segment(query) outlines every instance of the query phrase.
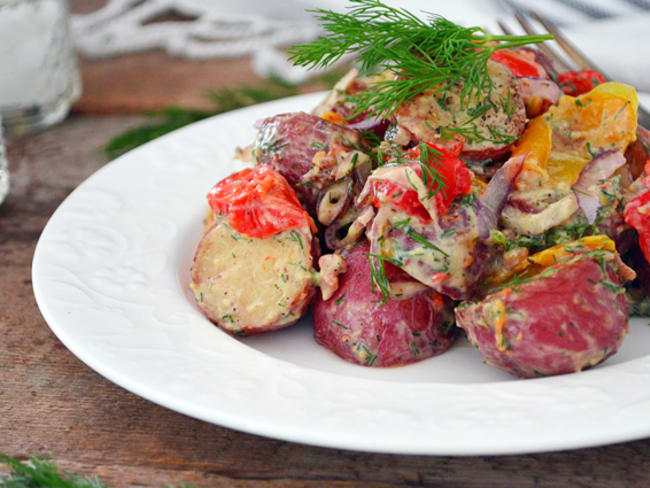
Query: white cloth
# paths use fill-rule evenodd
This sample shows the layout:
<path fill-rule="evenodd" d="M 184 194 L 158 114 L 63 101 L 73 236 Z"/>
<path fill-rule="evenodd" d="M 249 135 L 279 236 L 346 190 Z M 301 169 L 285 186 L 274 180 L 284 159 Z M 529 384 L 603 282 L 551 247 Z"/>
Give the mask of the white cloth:
<path fill-rule="evenodd" d="M 161 47 L 174 55 L 192 58 L 202 58 L 252 55 L 254 69 L 263 76 L 272 72 L 292 82 L 303 81 L 309 74 L 306 70 L 292 66 L 281 52 L 280 47 L 313 39 L 321 32 L 313 18 L 304 11 L 308 8 L 343 10 L 349 5 L 347 0 L 239 0 L 233 2 L 222 0 L 110 0 L 104 8 L 90 14 L 73 16 L 72 26 L 77 47 L 88 56 L 97 58 Z M 463 25 L 479 25 L 498 33 L 497 18 L 505 20 L 514 31 L 523 33 L 512 16 L 513 10 L 534 8 L 560 24 L 565 35 L 612 78 L 632 84 L 640 90 L 650 92 L 650 0 L 482 0 L 385 0 L 393 6 L 406 8 L 413 12 L 437 13 Z M 192 19 L 184 21 L 149 22 L 170 10 Z"/>

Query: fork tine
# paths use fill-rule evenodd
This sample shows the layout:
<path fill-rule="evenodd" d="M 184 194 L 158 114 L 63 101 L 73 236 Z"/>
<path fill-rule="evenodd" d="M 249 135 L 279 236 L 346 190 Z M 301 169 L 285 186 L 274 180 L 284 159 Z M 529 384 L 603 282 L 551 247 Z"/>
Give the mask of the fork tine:
<path fill-rule="evenodd" d="M 513 31 L 511 31 L 507 25 L 499 19 L 497 22 L 500 28 L 505 35 L 514 35 Z"/>
<path fill-rule="evenodd" d="M 580 70 L 587 70 L 594 69 L 600 72 L 605 78 L 610 79 L 607 75 L 592 62 L 571 43 L 570 43 L 558 29 L 553 22 L 545 18 L 535 11 L 531 11 L 531 15 L 538 21 L 554 36 L 556 41 L 570 58 L 574 61 Z"/>
<path fill-rule="evenodd" d="M 612 79 L 593 63 L 562 35 L 554 23 L 550 21 L 532 9 L 529 13 L 554 36 L 555 40 L 570 58 L 578 65 L 579 69 L 586 70 L 595 70 L 601 73 L 608 80 Z M 560 71 L 570 71 L 573 69 L 560 57 L 550 48 L 544 44 L 540 44 L 536 47 L 547 56 L 551 62 L 562 68 Z M 643 127 L 650 127 L 650 112 L 640 105 L 637 110 L 638 124 Z M 525 32 L 531 35 L 537 34 L 525 17 L 518 12 L 514 16 Z M 512 31 L 504 23 L 499 20 L 498 24 L 502 31 L 507 35 L 512 35 Z"/>
<path fill-rule="evenodd" d="M 537 45 L 538 49 L 547 56 L 556 67 L 561 71 L 571 71 L 572 69 L 557 53 L 544 43 Z M 514 14 L 516 19 L 527 34 L 533 35 L 537 34 L 525 17 L 524 17 L 518 12 Z M 555 36 L 555 33 L 548 31 Z"/>

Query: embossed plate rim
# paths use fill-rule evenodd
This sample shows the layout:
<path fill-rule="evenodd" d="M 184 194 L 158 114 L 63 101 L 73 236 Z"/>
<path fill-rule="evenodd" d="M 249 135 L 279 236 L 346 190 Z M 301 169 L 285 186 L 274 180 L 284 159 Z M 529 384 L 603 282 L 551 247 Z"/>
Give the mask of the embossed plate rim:
<path fill-rule="evenodd" d="M 641 438 L 650 435 L 650 416 L 645 414 L 650 406 L 650 356 L 576 374 L 531 380 L 473 384 L 399 383 L 349 377 L 303 367 L 265 355 L 216 330 L 185 297 L 179 286 L 179 256 L 189 229 L 197 225 L 196 209 L 200 208 L 207 178 L 203 172 L 236 170 L 206 166 L 206 154 L 219 161 L 228 160 L 238 138 L 249 141 L 254 120 L 266 115 L 312 107 L 323 95 L 313 94 L 272 102 L 207 119 L 163 137 L 125 155 L 99 170 L 71 193 L 51 217 L 38 242 L 33 261 L 33 285 L 37 303 L 49 327 L 69 349 L 92 369 L 133 393 L 178 412 L 222 426 L 279 439 L 327 447 L 391 453 L 450 455 L 514 454 L 586 447 Z"/>

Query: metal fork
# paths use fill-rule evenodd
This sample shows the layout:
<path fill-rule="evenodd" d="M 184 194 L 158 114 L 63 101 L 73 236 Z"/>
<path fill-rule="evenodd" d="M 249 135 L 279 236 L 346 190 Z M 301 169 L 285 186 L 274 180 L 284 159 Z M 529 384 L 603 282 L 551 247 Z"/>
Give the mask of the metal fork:
<path fill-rule="evenodd" d="M 575 63 L 575 67 L 580 70 L 595 70 L 599 72 L 608 80 L 613 79 L 600 69 L 591 61 L 574 45 L 561 33 L 555 24 L 535 11 L 530 11 L 530 15 L 538 21 L 547 31 L 553 35 L 557 43 L 571 60 Z M 568 64 L 551 48 L 548 45 L 542 44 L 537 46 L 551 61 L 555 65 L 562 71 L 569 71 L 575 69 Z M 638 124 L 646 128 L 650 127 L 650 113 L 641 106 L 638 106 Z M 519 13 L 515 13 L 515 17 L 525 32 L 531 35 L 538 34 L 525 17 Z M 502 31 L 507 35 L 513 34 L 506 24 L 499 20 L 498 23 Z"/>

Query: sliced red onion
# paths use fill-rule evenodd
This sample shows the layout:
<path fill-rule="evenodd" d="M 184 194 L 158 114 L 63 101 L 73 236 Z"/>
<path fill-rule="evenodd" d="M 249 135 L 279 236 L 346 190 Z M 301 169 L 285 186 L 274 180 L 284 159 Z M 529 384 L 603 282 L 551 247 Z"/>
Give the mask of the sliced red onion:
<path fill-rule="evenodd" d="M 611 176 L 615 171 L 626 163 L 626 160 L 620 149 L 604 151 L 591 160 L 582 170 L 576 182 L 572 187 L 573 192 L 574 192 L 579 206 L 587 219 L 588 223 L 593 224 L 596 218 L 598 210 L 601 206 L 600 200 L 597 195 L 591 190 L 603 180 Z"/>
<path fill-rule="evenodd" d="M 326 228 L 325 233 L 325 243 L 328 248 L 333 250 L 343 248 L 352 244 L 362 237 L 364 231 L 375 215 L 374 207 L 370 206 L 363 209 L 359 209 L 355 207 L 349 207 L 342 215 Z"/>
<path fill-rule="evenodd" d="M 388 119 L 380 119 L 370 115 L 356 122 L 348 124 L 346 127 L 363 132 L 371 131 L 379 138 L 382 140 L 389 125 Z"/>
<path fill-rule="evenodd" d="M 537 49 L 529 47 L 519 47 L 514 50 L 517 52 L 530 52 L 534 57 L 534 61 L 544 68 L 547 73 L 552 76 L 557 76 L 559 73 L 551 60 L 543 53 Z"/>
<path fill-rule="evenodd" d="M 335 183 L 319 193 L 316 209 L 317 217 L 320 223 L 324 225 L 329 225 L 345 211 L 349 205 L 352 199 L 352 189 L 353 183 L 350 178 L 346 178 Z"/>
<path fill-rule="evenodd" d="M 361 165 L 357 165 L 352 173 L 352 178 L 354 182 L 358 187 L 363 188 L 372 170 L 372 164 L 363 164 Z"/>
<path fill-rule="evenodd" d="M 527 154 L 523 154 L 509 159 L 504 165 L 499 168 L 489 183 L 478 201 L 479 206 L 477 214 L 477 219 L 480 239 L 485 239 L 489 236 L 492 229 L 496 228 L 501 212 L 514 185 L 515 180 L 522 170 L 523 164 Z"/>
<path fill-rule="evenodd" d="M 541 235 L 553 227 L 560 225 L 578 211 L 578 206 L 577 201 L 573 193 L 569 193 L 565 196 L 549 204 L 542 210 L 535 213 L 531 213 L 525 212 L 511 205 L 510 199 L 502 211 L 501 215 L 504 221 L 504 225 L 509 228 L 520 234 L 531 235 Z"/>
<path fill-rule="evenodd" d="M 552 104 L 556 104 L 562 92 L 561 88 L 556 83 L 551 80 L 546 78 L 524 77 L 520 77 L 518 80 L 520 85 L 522 97 L 526 101 L 536 97 L 542 100 L 547 100 Z"/>

